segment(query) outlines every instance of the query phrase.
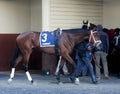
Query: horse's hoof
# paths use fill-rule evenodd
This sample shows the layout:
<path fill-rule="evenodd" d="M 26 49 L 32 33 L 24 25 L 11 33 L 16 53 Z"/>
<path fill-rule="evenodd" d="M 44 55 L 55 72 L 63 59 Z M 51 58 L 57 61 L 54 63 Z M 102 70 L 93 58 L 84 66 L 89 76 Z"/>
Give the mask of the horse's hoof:
<path fill-rule="evenodd" d="M 76 78 L 74 82 L 77 86 L 78 85 L 80 84 L 79 78 Z"/>
<path fill-rule="evenodd" d="M 38 84 L 34 82 L 30 84 L 33 85 L 34 85 L 34 86 Z"/>
<path fill-rule="evenodd" d="M 32 85 L 36 84 L 35 83 L 32 79 L 31 84 Z"/>
<path fill-rule="evenodd" d="M 53 75 L 57 76 L 58 74 L 58 72 L 54 72 L 56 73 Z"/>
<path fill-rule="evenodd" d="M 12 79 L 8 79 L 8 84 L 11 84 L 13 80 Z"/>
<path fill-rule="evenodd" d="M 79 82 L 75 82 L 75 85 L 79 85 L 81 83 Z"/>

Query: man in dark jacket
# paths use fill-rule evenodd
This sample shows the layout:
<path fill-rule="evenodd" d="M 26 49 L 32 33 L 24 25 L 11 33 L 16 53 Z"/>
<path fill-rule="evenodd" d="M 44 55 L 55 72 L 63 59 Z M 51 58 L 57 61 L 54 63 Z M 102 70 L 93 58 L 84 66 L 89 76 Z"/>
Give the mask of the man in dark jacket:
<path fill-rule="evenodd" d="M 104 32 L 103 33 L 103 29 L 102 25 L 97 25 L 97 31 L 99 32 L 101 41 L 102 41 L 102 45 L 103 44 L 101 49 L 97 49 L 97 48 L 94 49 L 94 53 L 96 60 L 99 66 L 100 64 L 100 59 L 103 66 L 104 74 L 104 75 L 107 80 L 109 77 L 108 69 L 107 58 L 106 58 L 108 53 L 109 47 L 109 42 L 107 34 Z M 95 66 L 96 76 L 99 81 L 101 78 L 100 68 L 97 66 Z"/>
<path fill-rule="evenodd" d="M 114 50 L 113 48 L 112 54 L 114 52 L 116 54 L 116 58 L 114 59 L 117 59 L 118 63 L 120 60 L 119 58 L 120 54 L 120 28 L 116 28 L 115 31 L 115 36 L 113 41 L 114 45 Z M 120 80 L 120 68 L 119 64 L 116 66 L 116 68 L 118 77 Z M 117 63 L 116 62 L 116 64 L 117 64 Z"/>
<path fill-rule="evenodd" d="M 83 67 L 82 65 L 87 66 L 86 67 L 86 72 L 88 68 L 89 74 L 90 72 L 91 79 L 94 85 L 95 84 L 97 83 L 96 77 L 94 72 L 92 63 L 91 62 L 91 47 L 93 46 L 90 46 L 91 44 L 90 45 L 89 40 L 85 40 L 79 44 L 76 48 L 76 54 L 75 58 L 77 61 L 76 74 L 74 73 L 76 72 L 72 73 L 72 74 L 70 78 L 71 78 L 71 80 L 75 81 L 76 84 L 79 84 L 79 79 L 78 78 L 74 78 L 79 75 L 82 70 L 82 66 Z"/>

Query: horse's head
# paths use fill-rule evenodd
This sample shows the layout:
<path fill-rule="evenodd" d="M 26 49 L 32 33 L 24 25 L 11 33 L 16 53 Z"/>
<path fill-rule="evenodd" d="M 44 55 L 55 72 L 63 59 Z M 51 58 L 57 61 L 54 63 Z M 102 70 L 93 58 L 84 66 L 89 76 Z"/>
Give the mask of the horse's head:
<path fill-rule="evenodd" d="M 97 28 L 97 26 L 96 25 L 92 23 L 88 23 L 89 30 L 94 30 L 94 32 Z"/>
<path fill-rule="evenodd" d="M 100 35 L 98 31 L 97 30 L 97 26 L 96 25 L 92 23 L 88 23 L 88 20 L 86 23 L 88 27 L 89 32 L 90 30 L 89 34 L 90 32 L 89 42 L 93 44 L 93 46 L 97 47 L 98 49 L 102 47 L 102 43 L 100 39 Z M 84 21 L 84 23 L 85 23 L 85 22 Z"/>
<path fill-rule="evenodd" d="M 87 20 L 82 22 L 84 23 L 83 24 L 82 29 L 95 30 L 96 30 L 97 26 L 95 24 L 87 22 L 89 21 Z"/>
<path fill-rule="evenodd" d="M 90 30 L 90 33 L 89 42 L 93 44 L 93 46 L 97 47 L 99 50 L 102 46 L 102 43 L 100 39 L 100 33 L 99 35 L 98 31 L 94 30 Z"/>

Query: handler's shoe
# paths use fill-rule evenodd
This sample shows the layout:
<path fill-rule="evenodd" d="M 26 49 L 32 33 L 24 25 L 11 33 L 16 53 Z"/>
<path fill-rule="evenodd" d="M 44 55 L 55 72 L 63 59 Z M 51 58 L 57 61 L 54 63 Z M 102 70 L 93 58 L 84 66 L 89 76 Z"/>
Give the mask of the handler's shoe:
<path fill-rule="evenodd" d="M 80 83 L 80 82 L 79 78 L 75 78 L 74 84 L 75 83 L 77 85 L 81 84 Z"/>
<path fill-rule="evenodd" d="M 105 79 L 109 79 L 109 76 L 107 75 L 105 75 Z"/>
<path fill-rule="evenodd" d="M 100 79 L 101 81 L 101 77 L 100 77 L 95 78 L 99 81 Z"/>
<path fill-rule="evenodd" d="M 98 81 L 93 81 L 93 84 L 98 84 Z"/>

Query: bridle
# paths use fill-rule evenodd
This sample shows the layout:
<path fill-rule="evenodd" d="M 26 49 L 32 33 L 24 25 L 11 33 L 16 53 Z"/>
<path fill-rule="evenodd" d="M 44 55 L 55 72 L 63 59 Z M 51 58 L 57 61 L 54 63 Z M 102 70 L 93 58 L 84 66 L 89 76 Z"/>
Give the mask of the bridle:
<path fill-rule="evenodd" d="M 93 37 L 94 45 L 94 46 L 99 47 L 101 44 L 102 43 L 100 39 L 98 40 L 96 40 L 95 36 L 93 35 L 99 31 L 95 31 L 91 30 L 90 32 L 89 43 L 92 39 Z"/>

